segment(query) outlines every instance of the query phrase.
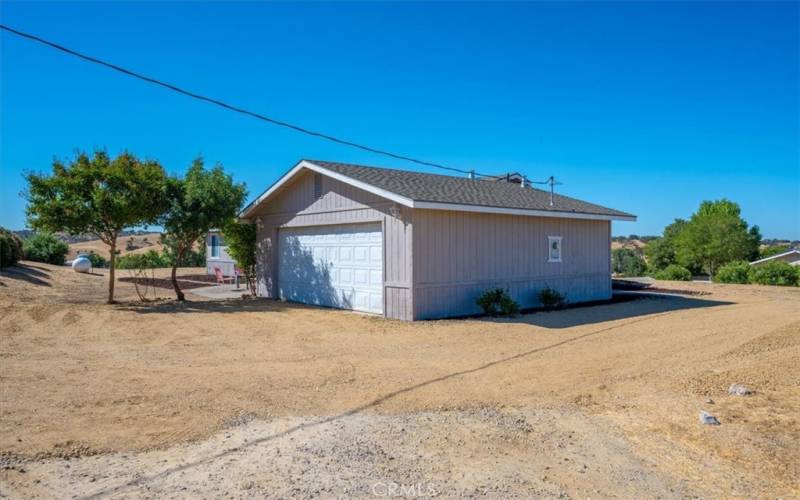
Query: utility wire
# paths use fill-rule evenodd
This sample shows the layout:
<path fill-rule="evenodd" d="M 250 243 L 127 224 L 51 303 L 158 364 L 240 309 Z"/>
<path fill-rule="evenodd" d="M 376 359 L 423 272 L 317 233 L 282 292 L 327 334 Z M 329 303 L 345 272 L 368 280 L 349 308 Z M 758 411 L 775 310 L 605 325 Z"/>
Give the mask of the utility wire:
<path fill-rule="evenodd" d="M 377 154 L 422 165 L 465 174 L 478 175 L 484 177 L 495 177 L 493 176 L 460 169 L 422 160 L 356 143 L 323 133 L 315 131 L 226 103 L 220 100 L 202 95 L 122 67 L 79 52 L 31 34 L 0 24 L 0 29 L 21 37 L 37 42 L 87 61 L 103 66 L 124 74 L 193 98 L 210 103 L 229 110 L 305 134 Z"/>

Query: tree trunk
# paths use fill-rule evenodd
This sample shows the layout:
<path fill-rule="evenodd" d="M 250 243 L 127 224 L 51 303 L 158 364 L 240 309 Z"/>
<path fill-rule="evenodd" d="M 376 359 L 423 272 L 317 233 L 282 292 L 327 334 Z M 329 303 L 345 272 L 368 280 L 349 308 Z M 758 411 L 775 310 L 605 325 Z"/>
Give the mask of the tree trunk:
<path fill-rule="evenodd" d="M 111 239 L 110 248 L 109 271 L 108 298 L 107 303 L 112 305 L 114 302 L 115 270 L 116 246 L 116 235 Z"/>
<path fill-rule="evenodd" d="M 177 269 L 179 263 L 182 259 L 184 252 L 183 248 L 179 246 L 175 261 L 172 268 L 171 275 L 171 279 L 174 290 L 178 301 L 184 301 L 185 297 L 179 286 L 176 275 Z"/>

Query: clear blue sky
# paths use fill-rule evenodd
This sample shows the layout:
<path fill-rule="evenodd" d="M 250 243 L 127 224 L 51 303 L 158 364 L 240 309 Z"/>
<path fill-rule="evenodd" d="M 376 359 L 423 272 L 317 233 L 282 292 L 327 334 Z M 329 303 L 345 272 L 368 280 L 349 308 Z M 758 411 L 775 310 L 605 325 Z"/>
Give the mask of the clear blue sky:
<path fill-rule="evenodd" d="M 761 226 L 764 236 L 800 239 L 800 3 L 560 3 L 466 4 L 268 3 L 5 3 L 0 6 L 3 23 L 194 90 L 289 121 L 371 145 L 462 168 L 499 173 L 518 170 L 542 179 L 552 174 L 565 183 L 559 192 L 637 214 L 640 221 L 614 223 L 614 234 L 658 234 L 673 218 L 689 216 L 702 200 L 726 197 L 741 203 L 745 219 Z M 140 156 L 159 159 L 170 172 L 180 172 L 198 155 L 223 164 L 256 195 L 302 157 L 418 169 L 410 165 L 306 137 L 159 89 L 22 39 L 2 33 L 0 226 L 24 227 L 23 170 L 48 170 L 53 157 L 70 158 L 76 149 L 105 148 L 113 154 L 125 148 Z"/>

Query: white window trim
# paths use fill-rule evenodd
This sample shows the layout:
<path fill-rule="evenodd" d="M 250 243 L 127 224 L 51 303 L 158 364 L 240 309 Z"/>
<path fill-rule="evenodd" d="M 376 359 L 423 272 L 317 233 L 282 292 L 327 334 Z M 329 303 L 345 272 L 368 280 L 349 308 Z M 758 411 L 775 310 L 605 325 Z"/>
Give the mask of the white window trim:
<path fill-rule="evenodd" d="M 562 236 L 548 236 L 548 262 L 554 263 L 558 263 L 562 262 L 563 255 Z M 552 246 L 554 242 L 558 242 L 558 246 L 559 250 L 557 259 L 553 259 L 551 256 L 551 252 Z"/>

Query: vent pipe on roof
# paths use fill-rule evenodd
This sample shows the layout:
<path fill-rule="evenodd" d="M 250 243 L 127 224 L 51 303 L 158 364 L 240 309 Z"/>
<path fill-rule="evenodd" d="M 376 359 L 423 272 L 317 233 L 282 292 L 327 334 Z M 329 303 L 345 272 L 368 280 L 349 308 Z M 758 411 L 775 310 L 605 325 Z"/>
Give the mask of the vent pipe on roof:
<path fill-rule="evenodd" d="M 470 170 L 468 174 L 468 178 L 474 180 L 475 178 L 475 172 L 474 170 Z"/>

